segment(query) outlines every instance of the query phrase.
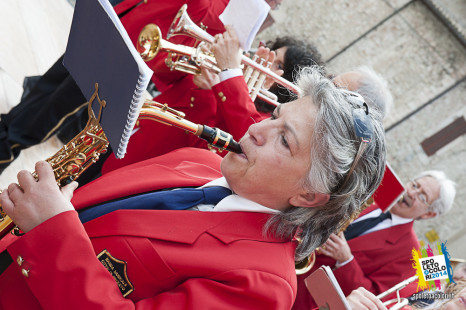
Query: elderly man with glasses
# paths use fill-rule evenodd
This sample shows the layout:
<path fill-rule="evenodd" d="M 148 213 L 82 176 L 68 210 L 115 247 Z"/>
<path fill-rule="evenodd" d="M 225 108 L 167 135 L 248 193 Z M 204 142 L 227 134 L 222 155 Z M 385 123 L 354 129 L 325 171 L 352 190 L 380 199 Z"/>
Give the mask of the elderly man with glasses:
<path fill-rule="evenodd" d="M 314 267 L 309 273 L 298 277 L 298 295 L 293 309 L 309 309 L 315 305 L 303 282 L 306 277 L 316 269 L 323 265 L 327 265 L 334 268 L 334 273 L 344 293 L 348 294 L 359 287 L 363 287 L 375 294 L 379 294 L 416 273 L 411 264 L 412 252 L 413 248 L 419 249 L 419 243 L 413 228 L 413 221 L 437 217 L 447 212 L 452 206 L 456 191 L 453 183 L 442 171 L 425 171 L 416 177 L 406 185 L 406 191 L 402 198 L 387 212 L 382 213 L 375 202 L 367 209 L 347 228 L 345 232 L 338 235 L 332 234 L 327 242 L 319 248 Z M 412 296 L 414 285 L 401 291 L 402 296 Z"/>

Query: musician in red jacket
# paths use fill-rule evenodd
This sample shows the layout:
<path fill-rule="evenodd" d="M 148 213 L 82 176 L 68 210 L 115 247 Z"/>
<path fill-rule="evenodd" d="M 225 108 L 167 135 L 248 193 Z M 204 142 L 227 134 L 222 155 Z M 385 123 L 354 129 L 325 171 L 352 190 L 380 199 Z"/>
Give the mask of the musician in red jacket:
<path fill-rule="evenodd" d="M 302 98 L 282 105 L 274 111 L 273 117 L 252 125 L 240 142 L 243 154 L 230 153 L 222 161 L 208 150 L 182 149 L 166 155 L 126 166 L 108 173 L 78 190 L 70 201 L 75 182 L 59 190 L 55 182 L 51 168 L 44 162 L 37 163 L 38 182 L 28 171 L 18 173 L 18 184 L 12 183 L 1 195 L 2 208 L 25 233 L 22 237 L 9 237 L 0 241 L 1 256 L 11 263 L 2 264 L 3 272 L 0 276 L 0 307 L 4 309 L 267 309 L 286 309 L 291 307 L 296 294 L 294 263 L 307 255 L 341 225 L 375 189 L 382 178 L 385 160 L 385 148 L 381 120 L 371 114 L 357 95 L 336 87 L 318 72 L 311 69 L 302 72 L 303 77 L 299 85 L 303 91 Z M 202 189 L 185 188 L 204 185 Z M 360 131 L 362 124 L 368 130 Z"/>
<path fill-rule="evenodd" d="M 139 35 L 144 26 L 150 23 L 154 23 L 159 26 L 162 33 L 162 37 L 166 38 L 170 26 L 179 9 L 183 4 L 187 4 L 187 13 L 195 24 L 205 26 L 208 33 L 214 35 L 225 31 L 224 25 L 219 18 L 220 14 L 224 11 L 230 0 L 177 0 L 171 1 L 149 0 L 143 2 L 139 0 L 125 0 L 115 6 L 115 11 L 119 16 L 127 32 L 135 46 Z M 173 71 L 165 65 L 165 60 L 167 53 L 161 52 L 148 64 L 154 71 L 154 75 L 152 79 L 159 90 L 164 91 L 172 84 L 185 76 L 184 73 Z M 196 39 L 184 35 L 170 37 L 170 42 L 187 46 L 194 46 Z M 272 9 L 276 9 L 283 0 L 264 0 Z"/>
<path fill-rule="evenodd" d="M 348 294 L 353 290 L 359 287 L 363 287 L 375 294 L 379 294 L 408 278 L 416 274 L 411 265 L 412 253 L 413 248 L 419 249 L 419 243 L 413 227 L 413 221 L 432 218 L 446 213 L 452 206 L 455 194 L 454 183 L 446 177 L 444 173 L 439 171 L 427 171 L 422 173 L 406 185 L 406 192 L 401 201 L 397 202 L 389 212 L 383 213 L 375 203 L 361 214 L 354 224 L 350 225 L 344 234 L 337 235 L 332 234 L 327 242 L 319 248 L 314 267 L 308 273 L 298 276 L 298 295 L 293 309 L 309 309 L 316 306 L 304 284 L 304 279 L 311 273 L 322 265 L 327 265 L 334 269 L 334 274 L 344 293 Z M 415 293 L 417 284 L 413 284 L 400 291 L 402 297 L 408 297 Z M 366 222 L 373 220 L 372 224 Z"/>

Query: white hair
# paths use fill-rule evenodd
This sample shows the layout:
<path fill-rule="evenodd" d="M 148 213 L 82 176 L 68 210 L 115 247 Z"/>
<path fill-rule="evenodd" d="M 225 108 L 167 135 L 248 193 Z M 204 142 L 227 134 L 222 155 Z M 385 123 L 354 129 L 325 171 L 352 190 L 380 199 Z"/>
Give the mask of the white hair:
<path fill-rule="evenodd" d="M 448 179 L 445 173 L 441 171 L 432 170 L 428 171 L 425 171 L 418 175 L 415 179 L 417 179 L 428 176 L 434 178 L 438 183 L 440 187 L 440 194 L 438 199 L 433 202 L 430 206 L 430 211 L 435 212 L 437 217 L 444 214 L 450 210 L 453 204 L 454 199 L 456 193 L 455 184 L 452 180 Z"/>
<path fill-rule="evenodd" d="M 359 86 L 356 92 L 363 96 L 366 102 L 369 106 L 378 110 L 384 119 L 388 115 L 393 106 L 393 98 L 388 88 L 388 83 L 381 75 L 376 72 L 371 68 L 367 66 L 360 66 L 354 69 L 354 71 L 359 73 L 362 77 L 357 81 Z"/>

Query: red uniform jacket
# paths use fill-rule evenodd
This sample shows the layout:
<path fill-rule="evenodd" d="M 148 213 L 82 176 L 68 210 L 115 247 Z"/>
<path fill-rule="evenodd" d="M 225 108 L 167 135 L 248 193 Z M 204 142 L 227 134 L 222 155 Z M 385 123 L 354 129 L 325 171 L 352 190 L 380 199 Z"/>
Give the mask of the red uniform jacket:
<path fill-rule="evenodd" d="M 214 86 L 212 90 L 205 90 L 197 89 L 192 81 L 192 76 L 187 76 L 174 84 L 166 91 L 153 100 L 163 104 L 167 104 L 171 107 L 186 114 L 186 119 L 192 122 L 219 128 L 231 134 L 237 142 L 246 132 L 250 125 L 263 119 L 268 116 L 256 111 L 254 104 L 250 98 L 246 85 L 242 76 L 229 79 Z M 126 165 L 161 155 L 176 149 L 189 146 L 203 148 L 209 148 L 206 142 L 178 128 L 149 120 L 140 120 L 138 130 L 132 135 L 128 145 L 127 152 L 123 159 L 117 159 L 112 155 L 106 160 L 102 168 L 104 174 L 110 171 Z"/>
<path fill-rule="evenodd" d="M 150 23 L 155 23 L 160 29 L 162 33 L 162 38 L 165 39 L 171 24 L 181 6 L 186 3 L 188 5 L 187 12 L 195 24 L 200 25 L 201 23 L 207 27 L 207 32 L 213 35 L 225 31 L 223 23 L 219 20 L 219 16 L 224 10 L 230 0 L 173 0 L 169 1 L 151 0 L 144 1 L 140 0 L 125 0 L 114 7 L 116 13 L 120 15 L 121 21 L 133 43 L 136 46 L 137 39 L 143 27 Z M 154 70 L 153 81 L 159 90 L 163 91 L 178 79 L 186 75 L 183 73 L 172 71 L 165 65 L 165 59 L 168 53 L 160 52 L 152 61 L 148 62 L 149 67 Z M 196 41 L 188 36 L 182 35 L 172 37 L 169 41 L 176 44 L 180 44 L 188 46 L 193 46 Z"/>
<path fill-rule="evenodd" d="M 263 236 L 262 228 L 269 215 L 261 213 L 243 212 L 222 212 L 131 210 L 119 210 L 90 221 L 83 226 L 74 211 L 64 212 L 43 223 L 16 240 L 2 240 L 2 246 L 8 241 L 7 249 L 14 261 L 0 277 L 0 309 L 170 309 L 289 309 L 296 294 L 296 280 L 294 268 L 294 243 Z M 172 153 L 111 172 L 78 190 L 73 201 L 77 209 L 100 202 L 136 193 L 180 186 L 198 186 L 219 176 L 219 157 L 208 151 L 196 149 L 182 149 Z M 95 256 L 105 250 L 116 259 L 126 262 L 126 269 L 117 273 L 118 284 L 126 289 L 133 285 L 134 291 L 124 298 L 111 274 Z M 16 261 L 19 255 L 24 259 L 20 267 Z M 22 274 L 22 269 L 28 270 L 28 278 Z"/>
<path fill-rule="evenodd" d="M 416 235 L 413 229 L 413 222 L 400 225 L 370 233 L 347 241 L 354 257 L 351 262 L 339 268 L 333 270 L 335 276 L 346 297 L 353 290 L 361 286 L 376 294 L 378 294 L 388 289 L 415 274 L 415 270 L 412 267 L 412 256 L 411 252 L 413 248 L 419 249 L 419 243 Z M 317 255 L 315 264 L 311 271 L 303 275 L 298 276 L 298 294 L 293 309 L 311 309 L 316 306 L 304 283 L 304 279 L 311 273 L 322 265 L 327 265 L 333 268 L 336 261 L 324 255 Z M 415 286 L 411 286 L 400 291 L 402 297 L 411 296 L 414 292 Z"/>

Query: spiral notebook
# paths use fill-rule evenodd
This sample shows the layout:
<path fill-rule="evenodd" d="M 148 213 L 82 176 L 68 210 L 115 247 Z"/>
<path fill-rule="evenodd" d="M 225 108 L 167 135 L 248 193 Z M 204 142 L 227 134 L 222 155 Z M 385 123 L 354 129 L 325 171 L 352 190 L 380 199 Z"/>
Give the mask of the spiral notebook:
<path fill-rule="evenodd" d="M 126 151 L 127 144 L 145 99 L 144 94 L 153 72 L 140 57 L 112 7 L 107 0 L 77 0 L 76 4 L 69 37 L 63 63 L 78 85 L 87 100 L 90 99 L 95 90 L 95 83 L 99 83 L 99 97 L 107 102 L 107 106 L 103 109 L 100 123 L 117 158 L 123 158 Z M 93 107 L 95 115 L 98 115 L 99 106 L 95 103 Z"/>

